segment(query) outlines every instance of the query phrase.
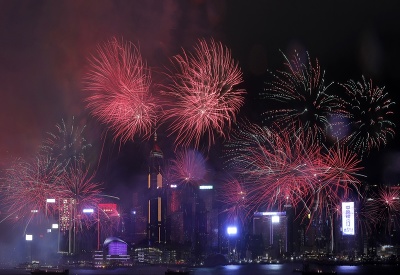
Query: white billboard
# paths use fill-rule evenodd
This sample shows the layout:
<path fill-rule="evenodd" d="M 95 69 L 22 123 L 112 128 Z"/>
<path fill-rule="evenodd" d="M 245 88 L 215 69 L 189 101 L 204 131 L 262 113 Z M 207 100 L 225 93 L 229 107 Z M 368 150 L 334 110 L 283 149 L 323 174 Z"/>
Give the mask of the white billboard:
<path fill-rule="evenodd" d="M 345 235 L 354 235 L 355 233 L 354 214 L 354 202 L 342 202 L 342 234 Z"/>

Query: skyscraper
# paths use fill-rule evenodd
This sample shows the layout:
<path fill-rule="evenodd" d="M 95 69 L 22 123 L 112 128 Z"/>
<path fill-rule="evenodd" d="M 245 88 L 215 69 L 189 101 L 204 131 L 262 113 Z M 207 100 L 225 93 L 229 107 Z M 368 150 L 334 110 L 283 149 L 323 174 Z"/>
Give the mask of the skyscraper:
<path fill-rule="evenodd" d="M 153 146 L 149 156 L 148 190 L 148 215 L 147 236 L 150 246 L 159 243 L 166 243 L 166 193 L 164 189 L 163 183 L 162 170 L 164 160 L 163 157 L 163 153 L 160 148 L 157 142 L 157 135 L 155 132 Z"/>
<path fill-rule="evenodd" d="M 261 235 L 263 240 L 265 249 L 268 253 L 270 258 L 276 258 L 280 257 L 283 253 L 288 252 L 288 236 L 287 227 L 288 229 L 286 212 L 255 212 L 253 218 L 253 235 Z"/>

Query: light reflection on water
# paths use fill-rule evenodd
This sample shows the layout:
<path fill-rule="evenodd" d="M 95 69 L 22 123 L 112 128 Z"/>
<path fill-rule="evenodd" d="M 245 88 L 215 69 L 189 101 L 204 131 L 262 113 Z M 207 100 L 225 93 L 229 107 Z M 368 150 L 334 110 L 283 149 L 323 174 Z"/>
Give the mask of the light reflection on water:
<path fill-rule="evenodd" d="M 191 274 L 196 275 L 243 275 L 247 274 L 256 275 L 261 274 L 259 275 L 272 274 L 270 275 L 277 274 L 275 275 L 284 274 L 292 274 L 293 270 L 293 265 L 289 264 L 254 264 L 249 265 L 232 265 L 222 266 L 214 268 L 197 268 L 193 270 Z M 295 268 L 298 268 L 297 264 Z"/>
<path fill-rule="evenodd" d="M 211 268 L 193 268 L 190 274 L 193 275 L 255 275 L 301 275 L 301 273 L 293 272 L 296 268 L 301 268 L 301 263 L 286 263 L 284 264 L 260 264 L 238 265 L 230 265 Z M 74 269 L 73 267 L 70 271 L 70 275 L 91 275 L 114 274 L 121 274 L 128 275 L 132 274 L 139 275 L 164 275 L 168 267 L 162 266 L 138 266 L 131 268 L 119 268 L 112 270 Z M 396 275 L 400 274 L 400 266 L 390 265 L 369 265 L 365 266 L 326 266 L 321 268 L 324 270 L 335 270 L 338 275 L 354 274 L 367 275 Z M 0 269 L 0 274 L 26 275 L 30 273 L 23 270 L 5 270 Z"/>
<path fill-rule="evenodd" d="M 357 274 L 361 272 L 362 272 L 363 267 L 357 266 L 337 266 L 336 269 L 337 273 L 352 274 Z"/>
<path fill-rule="evenodd" d="M 229 271 L 229 270 L 233 271 L 231 270 L 236 270 L 240 269 L 240 265 L 228 265 L 223 267 L 225 268 L 225 269 Z"/>
<path fill-rule="evenodd" d="M 281 264 L 237 265 L 230 265 L 213 268 L 198 268 L 193 270 L 191 274 L 196 275 L 244 275 L 248 274 L 255 275 L 284 275 L 288 274 L 293 275 L 298 275 L 302 274 L 293 271 L 302 267 L 302 265 L 298 263 L 287 263 Z M 396 275 L 400 274 L 400 266 L 390 265 L 369 265 L 363 266 L 321 266 L 322 270 L 330 271 L 334 270 L 339 275 L 353 274 L 368 275 Z"/>

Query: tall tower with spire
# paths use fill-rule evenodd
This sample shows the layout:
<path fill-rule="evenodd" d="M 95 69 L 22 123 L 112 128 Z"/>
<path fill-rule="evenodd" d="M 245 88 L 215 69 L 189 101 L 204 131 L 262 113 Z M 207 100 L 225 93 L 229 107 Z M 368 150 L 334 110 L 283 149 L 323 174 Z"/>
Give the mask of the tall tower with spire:
<path fill-rule="evenodd" d="M 149 156 L 148 187 L 148 192 L 149 196 L 148 198 L 147 237 L 150 245 L 166 243 L 166 205 L 165 186 L 163 186 L 163 181 L 162 170 L 164 161 L 162 152 L 157 142 L 157 133 L 155 133 L 153 146 Z"/>

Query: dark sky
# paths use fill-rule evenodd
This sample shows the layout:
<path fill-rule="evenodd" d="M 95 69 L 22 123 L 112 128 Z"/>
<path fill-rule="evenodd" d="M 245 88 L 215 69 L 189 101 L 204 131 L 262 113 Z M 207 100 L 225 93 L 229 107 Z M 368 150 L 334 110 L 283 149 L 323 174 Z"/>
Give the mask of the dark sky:
<path fill-rule="evenodd" d="M 232 50 L 232 55 L 239 63 L 244 73 L 244 86 L 249 93 L 241 115 L 255 120 L 260 116 L 259 95 L 266 77 L 266 70 L 282 69 L 284 60 L 280 50 L 288 54 L 295 49 L 309 52 L 312 58 L 317 58 L 325 72 L 326 82 L 337 81 L 343 82 L 349 79 L 360 80 L 362 74 L 372 78 L 377 85 L 385 87 L 395 101 L 399 100 L 400 50 L 400 11 L 394 1 L 383 4 L 379 1 L 250 1 L 184 0 L 180 1 L 158 0 L 129 0 L 41 1 L 0 0 L 0 165 L 6 168 L 9 158 L 30 156 L 35 153 L 46 132 L 55 131 L 55 125 L 62 120 L 75 116 L 80 123 L 87 125 L 87 134 L 94 144 L 101 145 L 98 123 L 88 116 L 83 103 L 82 78 L 86 71 L 87 59 L 99 43 L 103 43 L 113 36 L 120 37 L 139 45 L 143 56 L 152 68 L 163 68 L 171 56 L 180 53 L 181 48 L 190 49 L 199 39 L 212 37 L 222 42 Z M 138 160 L 147 153 L 141 144 L 127 144 L 119 149 L 117 144 L 110 148 L 107 141 L 105 151 L 112 152 L 112 156 L 105 160 L 107 169 L 102 171 L 110 178 L 123 182 L 132 177 L 130 170 Z M 388 144 L 387 148 L 371 155 L 371 162 L 365 163 L 373 180 L 398 181 L 400 163 L 397 150 L 399 137 Z M 219 150 L 212 150 L 210 158 L 217 157 Z M 100 146 L 94 146 L 97 154 Z"/>

